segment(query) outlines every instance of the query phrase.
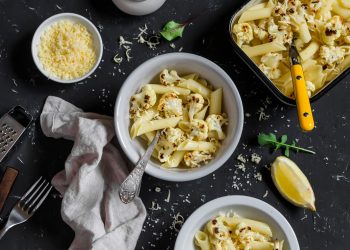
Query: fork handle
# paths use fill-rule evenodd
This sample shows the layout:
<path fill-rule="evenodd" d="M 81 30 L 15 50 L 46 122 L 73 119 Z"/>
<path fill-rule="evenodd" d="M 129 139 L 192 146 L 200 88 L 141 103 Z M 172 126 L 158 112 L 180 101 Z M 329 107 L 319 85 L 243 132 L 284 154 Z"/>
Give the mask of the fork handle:
<path fill-rule="evenodd" d="M 0 241 L 6 233 L 11 227 L 9 224 L 9 222 L 8 220 L 4 227 L 0 230 Z"/>

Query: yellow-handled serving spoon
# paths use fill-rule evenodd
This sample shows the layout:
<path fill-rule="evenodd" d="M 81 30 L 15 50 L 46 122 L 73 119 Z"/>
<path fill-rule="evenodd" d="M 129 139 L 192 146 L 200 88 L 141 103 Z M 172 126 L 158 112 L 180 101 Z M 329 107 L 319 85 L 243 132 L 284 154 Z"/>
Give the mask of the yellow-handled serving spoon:
<path fill-rule="evenodd" d="M 297 108 L 299 123 L 301 128 L 305 131 L 310 131 L 314 129 L 314 121 L 310 103 L 307 91 L 306 84 L 302 67 L 299 61 L 299 55 L 297 50 L 293 42 L 289 49 L 289 53 L 291 64 L 291 74 L 294 88 L 294 92 Z"/>

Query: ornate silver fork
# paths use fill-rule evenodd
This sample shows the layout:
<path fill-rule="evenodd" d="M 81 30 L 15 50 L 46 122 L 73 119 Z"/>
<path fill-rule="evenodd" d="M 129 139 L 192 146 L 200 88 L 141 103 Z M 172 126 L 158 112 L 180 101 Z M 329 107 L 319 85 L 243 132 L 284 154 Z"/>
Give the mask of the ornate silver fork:
<path fill-rule="evenodd" d="M 48 195 L 52 188 L 51 184 L 47 181 L 41 177 L 40 177 L 22 197 L 12 209 L 7 222 L 5 226 L 0 230 L 0 240 L 4 236 L 7 231 L 14 226 L 22 223 L 28 220 L 37 210 L 42 204 Z"/>
<path fill-rule="evenodd" d="M 121 201 L 126 204 L 131 202 L 135 197 L 139 193 L 143 174 L 152 154 L 157 142 L 158 142 L 160 135 L 159 129 L 151 143 L 148 147 L 145 153 L 142 157 L 137 163 L 135 167 L 132 171 L 123 182 L 120 187 L 119 194 Z"/>

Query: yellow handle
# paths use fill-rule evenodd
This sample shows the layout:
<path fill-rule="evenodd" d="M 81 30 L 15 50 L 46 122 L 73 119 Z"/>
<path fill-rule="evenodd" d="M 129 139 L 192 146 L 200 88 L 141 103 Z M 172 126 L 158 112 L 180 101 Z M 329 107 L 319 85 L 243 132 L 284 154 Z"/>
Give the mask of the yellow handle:
<path fill-rule="evenodd" d="M 303 130 L 307 131 L 311 131 L 314 127 L 314 122 L 310 103 L 307 91 L 302 67 L 298 64 L 294 65 L 292 65 L 291 71 L 293 83 L 294 85 L 294 93 L 296 101 L 299 121 L 300 126 Z"/>

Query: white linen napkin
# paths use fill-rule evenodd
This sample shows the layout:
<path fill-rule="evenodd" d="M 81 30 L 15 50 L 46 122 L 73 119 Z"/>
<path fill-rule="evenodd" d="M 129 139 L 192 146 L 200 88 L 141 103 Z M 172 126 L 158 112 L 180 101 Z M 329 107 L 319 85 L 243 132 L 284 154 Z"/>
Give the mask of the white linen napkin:
<path fill-rule="evenodd" d="M 42 131 L 46 136 L 56 138 L 63 138 L 74 141 L 74 145 L 65 163 L 65 169 L 52 178 L 52 184 L 63 196 L 61 211 L 62 218 L 75 232 L 75 237 L 69 249 L 74 250 L 127 250 L 135 248 L 146 214 L 145 208 L 140 198 L 136 197 L 132 203 L 126 205 L 120 201 L 118 193 L 119 186 L 126 176 L 128 172 L 127 168 L 117 149 L 112 145 L 111 140 L 115 135 L 112 117 L 90 113 L 85 113 L 80 109 L 58 97 L 50 96 L 46 99 L 40 118 Z"/>

